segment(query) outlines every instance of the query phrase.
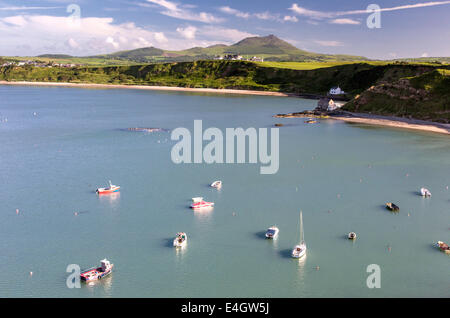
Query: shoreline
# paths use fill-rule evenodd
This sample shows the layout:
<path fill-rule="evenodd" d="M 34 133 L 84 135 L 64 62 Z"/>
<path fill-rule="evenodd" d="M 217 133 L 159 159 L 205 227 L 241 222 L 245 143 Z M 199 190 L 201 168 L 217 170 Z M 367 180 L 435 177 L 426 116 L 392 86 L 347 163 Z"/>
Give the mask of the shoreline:
<path fill-rule="evenodd" d="M 318 113 L 314 111 L 303 111 L 303 112 L 273 115 L 276 118 L 308 118 L 329 119 L 345 121 L 351 124 L 363 124 L 396 128 L 416 130 L 437 133 L 450 135 L 450 124 L 446 124 L 416 119 L 411 119 L 392 116 L 386 116 L 363 113 L 354 113 L 345 111 L 341 111 L 338 113 L 331 114 L 326 112 L 322 112 Z"/>
<path fill-rule="evenodd" d="M 344 112 L 343 110 L 342 114 L 330 116 L 331 119 L 341 120 L 350 123 L 365 124 L 398 128 L 425 131 L 430 132 L 450 135 L 450 124 L 446 124 L 427 121 L 416 119 L 410 119 L 392 116 L 373 115 L 373 114 L 358 113 Z"/>
<path fill-rule="evenodd" d="M 298 97 L 298 95 L 291 93 L 274 92 L 268 91 L 246 90 L 225 89 L 207 88 L 191 88 L 171 86 L 158 86 L 136 85 L 114 84 L 105 84 L 83 83 L 52 82 L 45 82 L 9 81 L 0 81 L 0 85 L 23 86 L 43 86 L 66 87 L 91 88 L 110 89 L 133 89 L 146 90 L 169 91 L 195 92 L 202 93 L 236 94 L 241 95 L 255 95 L 266 96 L 289 97 Z"/>

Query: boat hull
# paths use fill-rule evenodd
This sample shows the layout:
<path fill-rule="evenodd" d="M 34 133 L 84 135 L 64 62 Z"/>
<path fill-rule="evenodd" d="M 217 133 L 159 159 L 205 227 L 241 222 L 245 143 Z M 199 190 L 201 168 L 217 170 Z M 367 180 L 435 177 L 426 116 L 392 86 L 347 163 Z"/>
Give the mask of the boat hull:
<path fill-rule="evenodd" d="M 214 205 L 214 203 L 210 202 L 199 202 L 201 203 L 197 203 L 191 204 L 190 208 L 193 209 L 199 209 L 213 207 Z"/>
<path fill-rule="evenodd" d="M 306 253 L 306 246 L 304 245 L 299 245 L 301 246 L 296 246 L 292 251 L 291 256 L 294 258 L 302 258 Z"/>
<path fill-rule="evenodd" d="M 106 194 L 115 193 L 119 191 L 120 189 L 120 187 L 113 189 L 103 189 L 101 188 L 96 190 L 97 193 L 100 194 Z"/>
<path fill-rule="evenodd" d="M 110 269 L 104 272 L 101 271 L 101 268 L 96 268 L 87 270 L 81 273 L 80 276 L 81 281 L 90 282 L 99 280 L 111 274 L 114 265 L 112 265 Z"/>

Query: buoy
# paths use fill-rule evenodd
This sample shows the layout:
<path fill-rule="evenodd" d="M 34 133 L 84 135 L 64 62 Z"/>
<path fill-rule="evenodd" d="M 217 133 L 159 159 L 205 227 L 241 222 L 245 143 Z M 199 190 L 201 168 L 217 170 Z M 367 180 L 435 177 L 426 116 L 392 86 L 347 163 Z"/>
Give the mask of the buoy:
<path fill-rule="evenodd" d="M 78 212 L 74 212 L 74 215 L 77 216 L 78 216 Z"/>
<path fill-rule="evenodd" d="M 31 270 L 29 274 L 30 274 L 31 277 L 33 274 L 33 272 Z"/>
<path fill-rule="evenodd" d="M 317 271 L 321 269 L 320 268 L 319 266 L 316 266 L 316 269 Z"/>
<path fill-rule="evenodd" d="M 16 209 L 16 214 L 19 214 L 19 209 Z"/>

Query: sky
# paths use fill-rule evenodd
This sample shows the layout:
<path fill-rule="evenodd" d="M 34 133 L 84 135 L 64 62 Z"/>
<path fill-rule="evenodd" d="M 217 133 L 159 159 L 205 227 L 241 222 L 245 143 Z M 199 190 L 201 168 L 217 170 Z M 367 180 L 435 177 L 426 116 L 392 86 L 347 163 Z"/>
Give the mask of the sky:
<path fill-rule="evenodd" d="M 320 53 L 357 55 L 375 59 L 388 59 L 410 57 L 450 56 L 450 1 L 405 0 L 247 0 L 40 0 L 0 0 L 0 56 L 31 56 L 52 53 L 86 56 L 151 46 L 171 50 L 179 50 L 199 46 L 204 47 L 215 44 L 232 44 L 247 37 L 273 34 L 301 49 Z M 379 27 L 374 27 L 373 12 L 366 12 L 370 4 L 378 4 Z"/>

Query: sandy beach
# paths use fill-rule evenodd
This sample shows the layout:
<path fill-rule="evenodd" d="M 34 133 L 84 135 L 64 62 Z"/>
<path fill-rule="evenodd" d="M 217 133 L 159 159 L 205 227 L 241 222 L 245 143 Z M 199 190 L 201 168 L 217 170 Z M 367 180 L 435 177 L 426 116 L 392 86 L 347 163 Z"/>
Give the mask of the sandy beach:
<path fill-rule="evenodd" d="M 203 88 L 189 88 L 181 87 L 159 86 L 133 85 L 100 84 L 80 83 L 72 83 L 50 82 L 29 82 L 17 81 L 13 82 L 7 81 L 0 81 L 0 85 L 15 85 L 38 86 L 46 86 L 69 87 L 87 88 L 108 89 L 130 89 L 151 90 L 174 91 L 205 93 L 235 94 L 248 95 L 276 96 L 283 97 L 297 96 L 294 94 L 277 92 L 246 90 L 223 89 Z"/>
<path fill-rule="evenodd" d="M 409 119 L 397 117 L 384 116 L 368 114 L 358 113 L 343 112 L 343 115 L 336 115 L 329 117 L 333 119 L 345 121 L 350 123 L 365 124 L 410 129 L 425 131 L 444 134 L 450 134 L 450 124 L 444 124 L 420 120 L 414 119 Z"/>

